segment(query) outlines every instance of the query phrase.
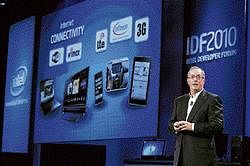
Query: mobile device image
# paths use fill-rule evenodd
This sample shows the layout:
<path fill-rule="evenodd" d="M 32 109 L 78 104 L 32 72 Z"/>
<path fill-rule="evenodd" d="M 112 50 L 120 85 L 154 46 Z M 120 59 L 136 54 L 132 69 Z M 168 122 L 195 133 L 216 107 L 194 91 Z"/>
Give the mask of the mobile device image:
<path fill-rule="evenodd" d="M 106 86 L 106 88 L 107 92 L 116 91 L 120 90 L 128 88 L 127 87 L 128 83 L 129 69 L 128 71 L 129 64 L 129 60 L 127 57 L 123 57 L 125 58 L 116 59 L 109 61 L 107 65 Z"/>
<path fill-rule="evenodd" d="M 146 106 L 147 104 L 148 92 L 150 73 L 150 57 L 134 57 L 133 68 L 131 83 L 130 93 L 129 98 L 129 104 L 134 105 L 142 106 Z"/>
<path fill-rule="evenodd" d="M 97 105 L 102 103 L 103 101 L 103 78 L 102 71 L 101 71 L 97 73 L 96 73 L 94 77 L 95 77 L 94 81 L 95 87 L 95 104 Z"/>
<path fill-rule="evenodd" d="M 54 112 L 61 104 L 57 101 L 54 98 L 54 80 L 50 79 L 46 79 L 48 80 L 42 80 L 40 83 L 40 100 L 41 110 L 45 116 L 46 115 L 50 113 L 50 112 Z"/>
<path fill-rule="evenodd" d="M 89 67 L 86 68 L 70 77 L 67 81 L 66 79 L 64 94 L 63 109 L 63 119 L 76 122 L 82 119 L 86 112 L 87 89 L 88 87 L 88 79 Z"/>

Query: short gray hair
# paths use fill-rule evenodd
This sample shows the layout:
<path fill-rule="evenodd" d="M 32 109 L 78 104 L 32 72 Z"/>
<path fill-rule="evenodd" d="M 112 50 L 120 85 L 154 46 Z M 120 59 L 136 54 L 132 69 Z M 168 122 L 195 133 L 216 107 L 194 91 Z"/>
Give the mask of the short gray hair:
<path fill-rule="evenodd" d="M 203 76 L 205 79 L 205 71 L 201 68 L 197 66 L 193 66 L 189 69 L 188 74 L 191 70 L 196 69 L 202 70 L 201 71 Z"/>

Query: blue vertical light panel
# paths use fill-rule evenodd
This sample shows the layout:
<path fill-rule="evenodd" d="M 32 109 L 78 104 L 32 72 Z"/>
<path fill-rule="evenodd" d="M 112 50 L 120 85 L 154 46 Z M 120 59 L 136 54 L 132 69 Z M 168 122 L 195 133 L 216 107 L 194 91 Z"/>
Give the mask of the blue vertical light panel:
<path fill-rule="evenodd" d="M 225 126 L 224 131 L 225 133 L 238 135 L 243 133 L 243 123 L 244 117 L 243 118 L 244 105 L 243 107 L 244 99 L 244 69 L 245 47 L 245 17 L 246 19 L 245 10 L 245 1 L 241 0 L 242 1 L 233 0 L 229 1 L 225 0 L 218 1 L 212 0 L 210 1 L 196 1 L 190 9 L 190 15 L 187 14 L 190 19 L 188 23 L 189 27 L 186 34 L 186 49 L 185 51 L 186 65 L 197 65 L 203 68 L 206 73 L 206 89 L 220 95 L 223 101 L 224 107 Z"/>
<path fill-rule="evenodd" d="M 3 127 L 2 148 L 2 152 L 7 152 L 24 153 L 28 152 L 29 142 L 30 120 L 31 97 L 32 77 L 34 46 L 35 19 L 36 17 L 31 17 L 12 25 L 9 32 L 9 38 L 7 66 L 6 81 L 5 94 L 4 117 Z"/>

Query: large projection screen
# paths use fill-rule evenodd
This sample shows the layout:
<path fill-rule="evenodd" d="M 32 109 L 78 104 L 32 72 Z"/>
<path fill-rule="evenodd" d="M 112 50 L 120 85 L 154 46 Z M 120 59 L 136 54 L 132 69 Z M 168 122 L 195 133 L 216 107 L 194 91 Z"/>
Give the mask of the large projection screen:
<path fill-rule="evenodd" d="M 38 85 L 36 91 L 36 104 L 34 142 L 36 143 L 66 141 L 74 141 L 89 140 L 156 136 L 158 123 L 158 109 L 160 66 L 161 12 L 161 1 L 146 1 L 142 0 L 132 1 L 121 1 L 98 0 L 94 1 L 85 1 L 64 9 L 42 17 L 41 30 L 38 73 Z"/>

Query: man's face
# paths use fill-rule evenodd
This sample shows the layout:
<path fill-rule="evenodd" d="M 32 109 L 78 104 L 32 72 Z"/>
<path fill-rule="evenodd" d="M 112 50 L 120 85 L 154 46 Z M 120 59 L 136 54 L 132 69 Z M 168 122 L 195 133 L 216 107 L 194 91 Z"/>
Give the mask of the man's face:
<path fill-rule="evenodd" d="M 198 92 L 203 89 L 205 81 L 204 75 L 203 74 L 201 70 L 199 69 L 191 69 L 188 73 L 187 78 L 187 82 L 189 86 L 190 90 L 190 92 Z"/>

